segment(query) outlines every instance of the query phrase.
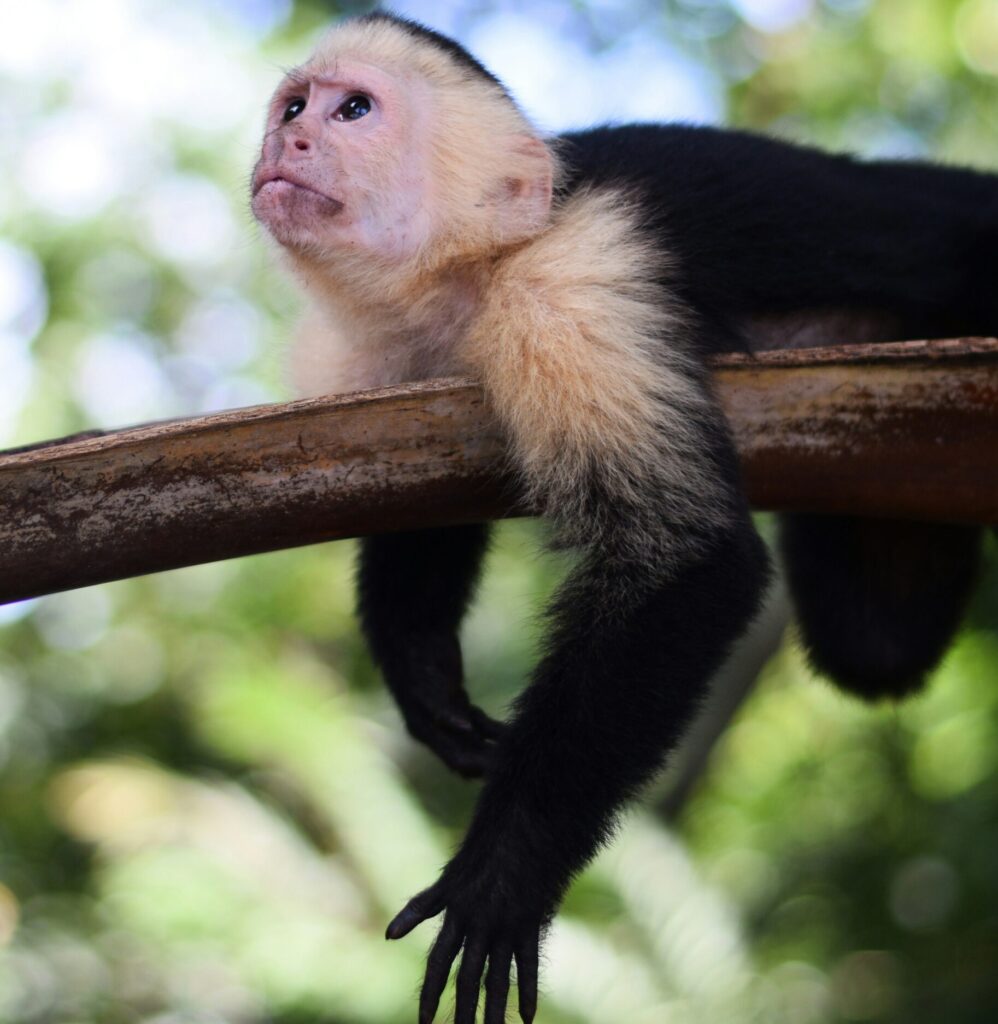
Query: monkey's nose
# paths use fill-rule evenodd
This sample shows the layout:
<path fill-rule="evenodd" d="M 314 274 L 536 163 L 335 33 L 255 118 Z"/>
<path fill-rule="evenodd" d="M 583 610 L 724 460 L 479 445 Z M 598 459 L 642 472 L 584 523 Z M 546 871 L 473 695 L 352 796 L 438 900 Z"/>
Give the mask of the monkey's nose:
<path fill-rule="evenodd" d="M 306 139 L 299 138 L 294 141 L 294 148 L 304 153 L 310 149 L 310 144 Z"/>

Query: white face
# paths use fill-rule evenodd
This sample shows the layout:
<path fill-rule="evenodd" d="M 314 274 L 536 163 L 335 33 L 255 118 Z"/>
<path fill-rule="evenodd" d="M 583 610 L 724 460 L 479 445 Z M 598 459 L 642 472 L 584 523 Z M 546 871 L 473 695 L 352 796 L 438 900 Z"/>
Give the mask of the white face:
<path fill-rule="evenodd" d="M 363 61 L 340 58 L 333 67 L 305 67 L 287 78 L 279 87 L 271 103 L 261 155 L 253 173 L 252 212 L 279 243 L 291 249 L 335 258 L 338 254 L 366 255 L 394 262 L 414 255 L 429 241 L 431 197 L 429 193 L 431 146 L 426 118 L 430 105 L 427 85 L 403 80 Z"/>

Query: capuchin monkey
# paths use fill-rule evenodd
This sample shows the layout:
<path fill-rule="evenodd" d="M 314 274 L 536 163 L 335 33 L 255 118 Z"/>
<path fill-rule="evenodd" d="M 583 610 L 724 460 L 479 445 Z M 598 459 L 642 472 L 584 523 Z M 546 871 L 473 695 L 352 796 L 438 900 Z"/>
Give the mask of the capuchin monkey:
<path fill-rule="evenodd" d="M 709 680 L 758 608 L 768 577 L 767 555 L 750 519 L 731 436 L 710 385 L 707 356 L 757 346 L 760 335 L 786 345 L 998 332 L 998 177 L 908 162 L 861 162 L 738 132 L 683 125 L 607 126 L 545 139 L 532 127 L 502 84 L 458 44 L 413 22 L 379 12 L 339 24 L 276 90 L 252 184 L 253 213 L 284 250 L 310 301 L 294 360 L 300 394 L 314 396 L 459 373 L 481 379 L 527 497 L 551 524 L 555 544 L 578 556 L 549 609 L 543 657 L 505 725 L 472 706 L 464 688 L 458 629 L 479 575 L 489 528 L 476 524 L 366 538 L 359 562 L 359 617 L 372 651 L 411 731 L 458 773 L 487 776 L 467 836 L 436 882 L 413 898 L 387 927 L 392 940 L 443 912 L 420 998 L 419 1021 L 431 1022 L 458 952 L 456 1024 L 473 1024 L 484 975 L 486 1024 L 503 1020 L 515 960 L 522 1020 L 535 1017 L 539 941 L 570 881 L 610 836 L 619 810 L 656 772 L 704 700 Z M 804 643 L 815 667 L 864 697 L 901 696 L 918 686 L 949 644 L 973 585 L 979 554 L 979 529 L 802 514 L 782 517 L 782 546 Z"/>

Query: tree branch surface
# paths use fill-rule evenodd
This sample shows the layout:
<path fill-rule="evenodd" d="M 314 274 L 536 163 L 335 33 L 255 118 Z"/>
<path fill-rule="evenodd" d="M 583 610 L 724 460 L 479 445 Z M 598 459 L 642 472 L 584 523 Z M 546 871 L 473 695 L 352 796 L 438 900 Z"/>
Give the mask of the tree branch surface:
<path fill-rule="evenodd" d="M 348 395 L 263 406 L 73 438 L 0 454 L 0 603 L 160 570 L 347 537 L 529 514 L 504 457 L 503 439 L 479 386 L 470 380 L 446 379 Z M 729 355 L 715 359 L 715 386 L 736 438 L 751 501 L 760 508 L 972 523 L 998 523 L 998 339 L 969 338 Z"/>

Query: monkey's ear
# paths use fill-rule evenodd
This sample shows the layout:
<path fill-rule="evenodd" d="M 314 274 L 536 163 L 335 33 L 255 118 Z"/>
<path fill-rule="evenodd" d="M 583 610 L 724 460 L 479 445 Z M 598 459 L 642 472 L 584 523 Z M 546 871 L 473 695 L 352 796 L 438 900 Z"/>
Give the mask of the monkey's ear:
<path fill-rule="evenodd" d="M 516 157 L 516 175 L 506 178 L 499 201 L 498 231 L 503 242 L 511 242 L 534 234 L 545 226 L 549 218 L 552 202 L 553 176 L 553 161 L 549 148 L 539 139 L 525 134 L 515 140 L 513 146 Z"/>

